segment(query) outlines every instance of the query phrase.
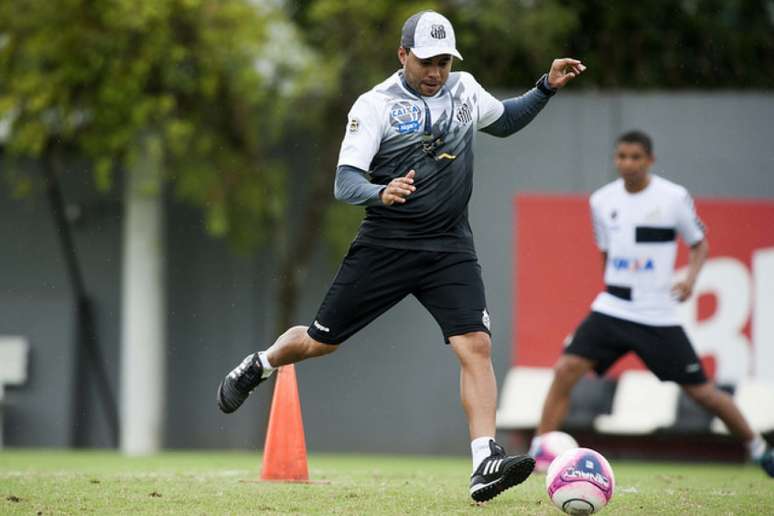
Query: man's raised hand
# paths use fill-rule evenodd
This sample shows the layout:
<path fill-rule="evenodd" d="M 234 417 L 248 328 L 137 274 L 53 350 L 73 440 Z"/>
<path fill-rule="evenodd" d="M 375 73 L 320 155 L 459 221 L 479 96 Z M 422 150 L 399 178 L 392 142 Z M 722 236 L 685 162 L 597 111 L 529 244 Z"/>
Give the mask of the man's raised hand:
<path fill-rule="evenodd" d="M 581 74 L 586 68 L 579 59 L 568 58 L 562 58 L 553 60 L 548 76 L 548 82 L 550 87 L 554 89 L 559 89 L 566 85 L 571 80 Z"/>
<path fill-rule="evenodd" d="M 396 203 L 401 204 L 405 203 L 408 196 L 416 190 L 416 187 L 413 185 L 416 172 L 412 169 L 404 176 L 393 179 L 382 191 L 380 195 L 383 205 L 390 206 Z"/>

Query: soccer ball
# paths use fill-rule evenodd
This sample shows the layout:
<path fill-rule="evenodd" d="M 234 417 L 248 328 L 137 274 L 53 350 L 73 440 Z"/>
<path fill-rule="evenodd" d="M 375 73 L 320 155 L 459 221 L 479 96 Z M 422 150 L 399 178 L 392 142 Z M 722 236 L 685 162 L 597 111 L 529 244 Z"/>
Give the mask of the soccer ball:
<path fill-rule="evenodd" d="M 613 471 L 608 462 L 602 455 L 592 449 L 584 448 L 575 448 L 565 452 L 555 459 L 549 467 L 546 477 L 546 487 L 548 495 L 552 502 L 565 513 L 573 515 L 585 515 L 597 512 L 603 508 L 613 496 L 615 481 Z"/>
<path fill-rule="evenodd" d="M 578 448 L 579 445 L 573 437 L 566 433 L 558 431 L 552 431 L 538 437 L 538 445 L 533 457 L 536 463 L 535 470 L 542 473 L 546 472 L 549 466 L 555 458 L 566 451 L 574 448 Z"/>

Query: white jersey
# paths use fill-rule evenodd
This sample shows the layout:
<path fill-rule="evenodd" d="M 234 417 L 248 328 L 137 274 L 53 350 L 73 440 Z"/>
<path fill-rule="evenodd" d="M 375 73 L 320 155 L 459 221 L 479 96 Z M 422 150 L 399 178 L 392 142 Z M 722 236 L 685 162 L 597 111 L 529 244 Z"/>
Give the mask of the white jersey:
<path fill-rule="evenodd" d="M 685 188 L 653 174 L 650 183 L 644 190 L 636 193 L 627 193 L 622 179 L 615 180 L 594 192 L 589 199 L 596 242 L 600 250 L 607 253 L 604 278 L 607 290 L 598 295 L 592 305 L 592 310 L 615 317 L 653 326 L 671 326 L 680 324 L 675 309 L 676 302 L 671 293 L 677 247 L 676 234 L 690 247 L 703 240 L 705 235 L 704 226 L 697 216 L 691 196 Z"/>
<path fill-rule="evenodd" d="M 415 170 L 414 185 L 416 189 L 407 203 L 390 206 L 369 206 L 356 238 L 358 243 L 388 247 L 476 254 L 467 214 L 467 206 L 473 190 L 473 157 L 475 132 L 494 123 L 504 112 L 504 105 L 481 87 L 471 74 L 464 72 L 452 72 L 438 94 L 432 97 L 417 96 L 409 88 L 398 71 L 385 81 L 359 97 L 349 113 L 348 126 L 341 147 L 338 166 L 347 165 L 369 172 L 371 183 L 385 185 L 395 178 L 403 176 L 410 170 Z"/>
<path fill-rule="evenodd" d="M 503 104 L 488 92 L 468 72 L 452 72 L 443 88 L 434 97 L 419 97 L 407 88 L 402 78 L 402 74 L 399 70 L 383 82 L 359 97 L 348 114 L 348 127 L 339 154 L 338 166 L 349 165 L 370 172 L 394 153 L 410 151 L 410 144 L 420 141 L 427 122 L 439 132 L 446 126 L 447 120 L 451 122 L 451 133 L 445 139 L 450 143 L 463 138 L 469 126 L 480 129 L 490 125 L 502 115 L 504 110 Z M 430 121 L 425 117 L 425 104 L 430 112 Z"/>

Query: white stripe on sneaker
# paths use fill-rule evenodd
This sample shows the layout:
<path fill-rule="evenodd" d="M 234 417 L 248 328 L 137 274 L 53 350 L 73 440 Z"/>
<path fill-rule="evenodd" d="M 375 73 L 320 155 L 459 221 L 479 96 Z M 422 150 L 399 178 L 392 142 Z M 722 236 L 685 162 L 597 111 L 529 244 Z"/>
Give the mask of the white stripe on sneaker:
<path fill-rule="evenodd" d="M 502 481 L 502 478 L 498 478 L 488 483 L 483 483 L 475 484 L 473 487 L 472 485 L 469 491 L 471 495 L 477 491 L 483 488 L 488 487 Z"/>

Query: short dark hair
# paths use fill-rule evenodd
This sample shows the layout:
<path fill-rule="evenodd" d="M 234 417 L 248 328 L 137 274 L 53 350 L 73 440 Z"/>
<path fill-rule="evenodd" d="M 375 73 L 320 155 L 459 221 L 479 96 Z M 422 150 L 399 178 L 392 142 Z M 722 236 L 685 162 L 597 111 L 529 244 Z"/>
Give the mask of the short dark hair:
<path fill-rule="evenodd" d="M 653 145 L 651 137 L 641 130 L 630 130 L 620 135 L 616 141 L 616 145 L 623 143 L 632 143 L 641 145 L 648 155 L 653 155 Z"/>

